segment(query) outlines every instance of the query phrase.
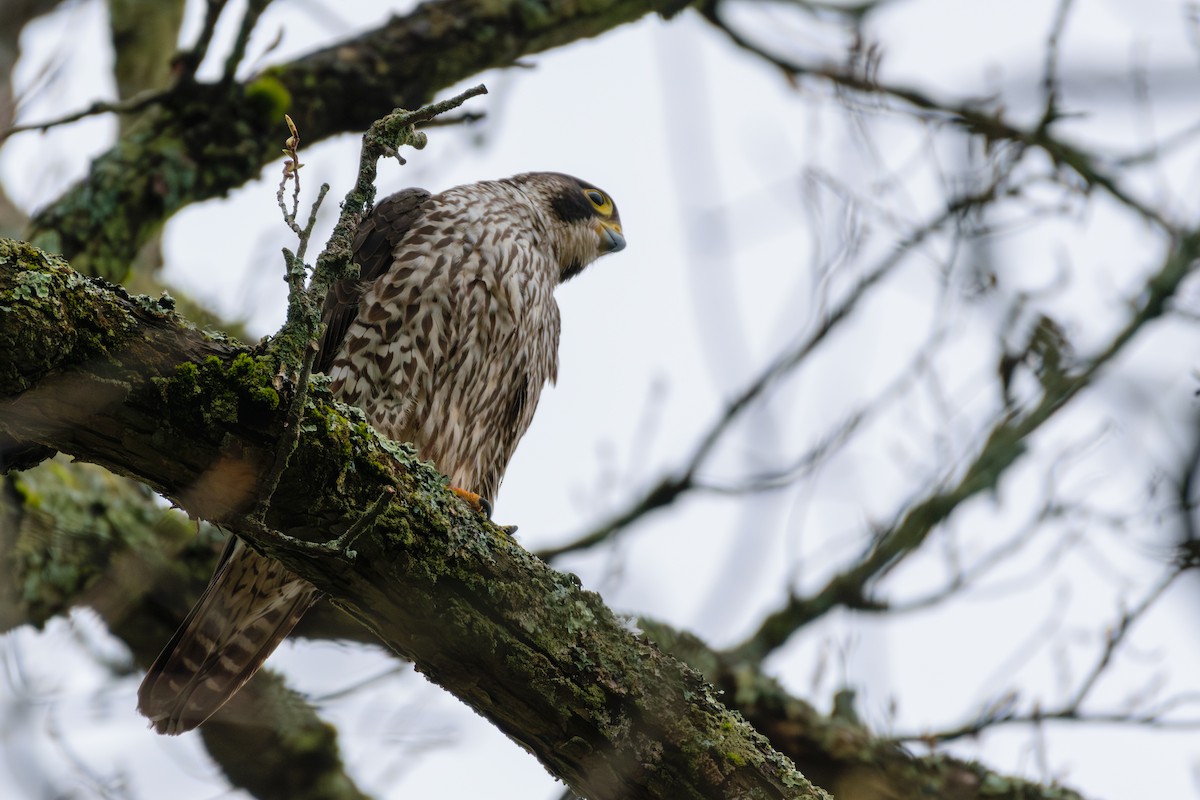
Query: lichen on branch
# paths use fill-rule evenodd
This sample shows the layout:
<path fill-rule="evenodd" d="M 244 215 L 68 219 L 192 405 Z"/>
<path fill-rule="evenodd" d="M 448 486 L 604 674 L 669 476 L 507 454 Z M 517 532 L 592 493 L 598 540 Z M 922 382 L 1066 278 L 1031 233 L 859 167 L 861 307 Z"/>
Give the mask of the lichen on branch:
<path fill-rule="evenodd" d="M 0 357 L 0 374 L 13 375 L 0 386 L 0 434 L 44 445 L 140 479 L 189 512 L 219 522 L 321 589 L 335 604 L 432 679 L 491 721 L 577 791 L 592 798 L 669 797 L 825 798 L 743 718 L 725 708 L 698 674 L 630 632 L 596 595 L 530 555 L 495 525 L 466 508 L 446 489 L 443 477 L 406 450 L 380 439 L 357 411 L 336 403 L 315 383 L 304 406 L 301 433 L 262 527 L 251 517 L 256 477 L 280 444 L 287 403 L 275 409 L 248 347 L 206 336 L 160 306 L 79 276 L 31 248 L 2 242 L 0 252 L 17 254 L 0 266 L 0 305 L 15 307 L 34 328 L 72 330 L 95 319 L 122 321 L 98 347 L 69 336 L 48 358 L 26 369 L 30 353 L 20 344 Z M 387 489 L 397 496 L 355 543 L 357 557 L 299 546 L 305 540 L 325 540 L 345 531 Z M 25 307 L 47 304 L 63 311 L 58 318 L 26 313 Z M 25 288 L 49 280 L 43 298 Z"/>

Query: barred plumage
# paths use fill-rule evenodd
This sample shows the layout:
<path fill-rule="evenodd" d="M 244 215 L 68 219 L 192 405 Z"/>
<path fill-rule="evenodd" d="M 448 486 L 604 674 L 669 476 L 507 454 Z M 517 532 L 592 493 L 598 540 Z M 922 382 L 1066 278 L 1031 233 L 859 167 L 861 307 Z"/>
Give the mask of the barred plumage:
<path fill-rule="evenodd" d="M 332 288 L 324 312 L 326 327 L 316 368 L 330 375 L 332 391 L 343 401 L 361 407 L 375 428 L 389 438 L 410 442 L 457 486 L 493 498 L 517 443 L 529 426 L 544 383 L 556 380 L 559 312 L 552 290 L 598 257 L 624 247 L 619 215 L 610 198 L 596 187 L 559 173 L 528 173 L 508 179 L 456 187 L 434 196 L 416 188 L 384 199 L 362 223 L 354 246 L 360 277 Z M 139 708 L 159 732 L 175 734 L 197 727 L 234 694 L 252 675 L 320 595 L 313 586 L 233 538 L 200 601 L 147 674 L 139 693 Z"/>

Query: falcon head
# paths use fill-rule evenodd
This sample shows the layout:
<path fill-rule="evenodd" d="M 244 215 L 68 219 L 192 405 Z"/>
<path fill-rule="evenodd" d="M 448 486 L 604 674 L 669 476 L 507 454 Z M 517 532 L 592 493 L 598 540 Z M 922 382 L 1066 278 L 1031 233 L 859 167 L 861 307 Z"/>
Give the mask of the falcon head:
<path fill-rule="evenodd" d="M 626 246 L 619 215 L 611 196 L 597 187 L 566 174 L 547 172 L 521 174 L 512 178 L 540 208 L 551 238 L 550 243 L 561 266 L 560 282 L 564 282 L 578 274 L 590 263 L 603 255 L 621 250 Z"/>

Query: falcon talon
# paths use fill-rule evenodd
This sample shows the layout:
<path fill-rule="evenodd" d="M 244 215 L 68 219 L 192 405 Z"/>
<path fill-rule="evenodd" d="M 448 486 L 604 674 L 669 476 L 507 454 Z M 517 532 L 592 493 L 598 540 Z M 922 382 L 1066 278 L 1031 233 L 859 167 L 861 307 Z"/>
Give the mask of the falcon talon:
<path fill-rule="evenodd" d="M 476 512 L 485 515 L 490 521 L 492 512 L 492 505 L 486 498 L 474 492 L 455 486 L 448 486 L 449 490 L 460 498 Z"/>

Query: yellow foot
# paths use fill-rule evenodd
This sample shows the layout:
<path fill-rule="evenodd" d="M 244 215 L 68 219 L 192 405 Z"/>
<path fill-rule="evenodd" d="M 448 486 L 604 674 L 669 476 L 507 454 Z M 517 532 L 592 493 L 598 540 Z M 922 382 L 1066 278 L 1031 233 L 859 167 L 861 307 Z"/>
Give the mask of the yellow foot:
<path fill-rule="evenodd" d="M 483 514 L 490 519 L 492 511 L 491 503 L 487 499 L 476 493 L 454 486 L 450 486 L 449 490 L 461 498 L 477 512 Z"/>
<path fill-rule="evenodd" d="M 486 498 L 476 493 L 454 486 L 449 486 L 450 491 L 462 499 L 477 512 L 483 514 L 490 520 L 492 515 L 492 505 Z M 501 530 L 510 537 L 514 537 L 518 529 L 516 525 L 508 525 L 506 526 L 499 526 Z"/>

